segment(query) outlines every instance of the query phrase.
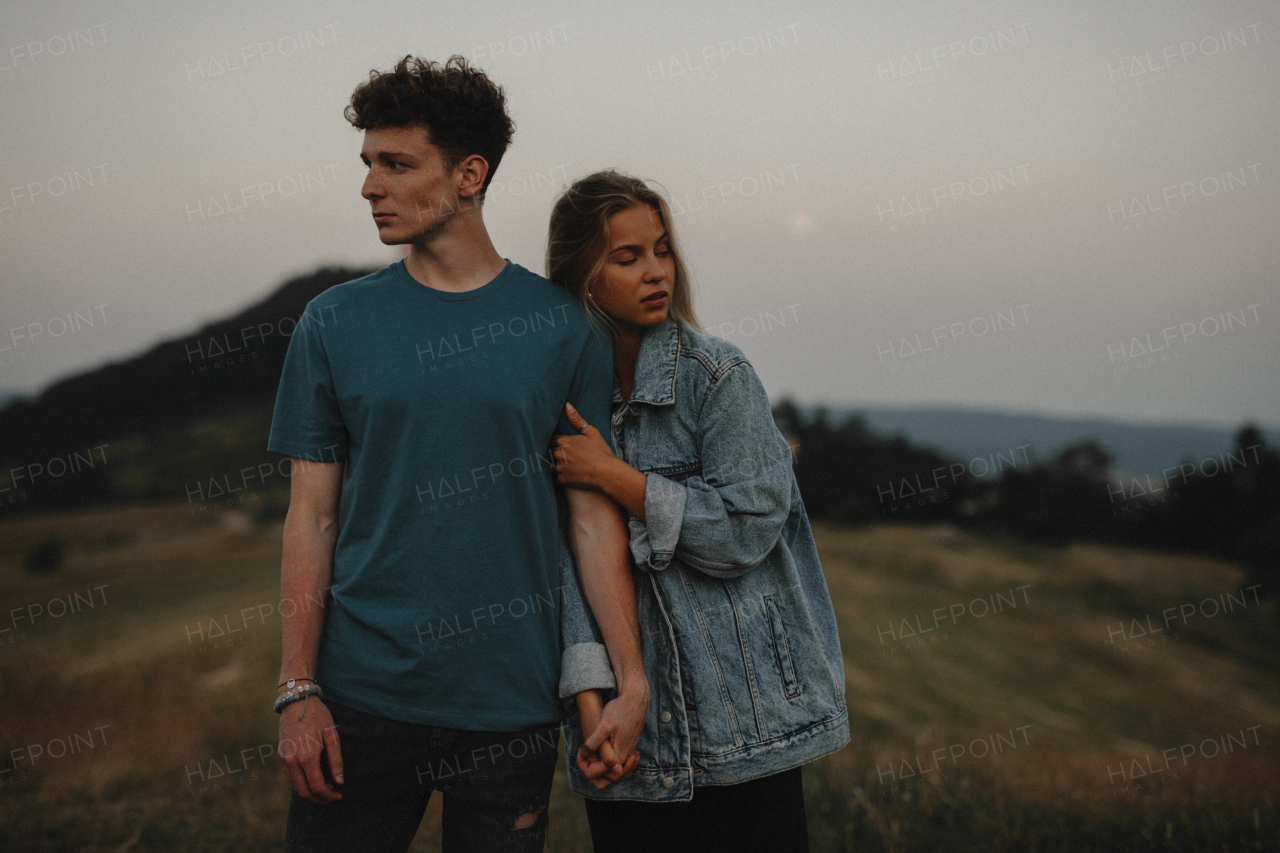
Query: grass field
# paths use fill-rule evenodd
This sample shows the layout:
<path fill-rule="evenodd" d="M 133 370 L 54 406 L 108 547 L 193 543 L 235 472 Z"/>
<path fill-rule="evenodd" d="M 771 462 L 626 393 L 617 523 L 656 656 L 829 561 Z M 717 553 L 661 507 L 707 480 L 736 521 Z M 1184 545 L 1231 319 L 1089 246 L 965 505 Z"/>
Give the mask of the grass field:
<path fill-rule="evenodd" d="M 983 539 L 953 529 L 881 526 L 850 531 L 819 526 L 815 531 L 840 624 L 853 742 L 804 771 L 813 850 L 1276 850 L 1280 779 L 1280 687 L 1274 662 L 1280 647 L 1274 590 L 1252 588 L 1234 566 L 1202 559 L 1079 545 L 1057 550 Z M 251 514 L 168 503 L 0 521 L 0 850 L 278 851 L 289 788 L 273 754 L 277 719 L 269 710 L 279 661 L 278 575 L 280 524 L 254 522 Z M 553 797 L 551 851 L 590 850 L 581 803 L 567 789 L 561 769 Z M 66 563 L 56 574 L 32 575 L 22 569 L 22 555 L 55 535 L 66 543 Z M 439 849 L 437 796 L 413 849 Z M 211 638 L 228 615 L 240 632 Z"/>

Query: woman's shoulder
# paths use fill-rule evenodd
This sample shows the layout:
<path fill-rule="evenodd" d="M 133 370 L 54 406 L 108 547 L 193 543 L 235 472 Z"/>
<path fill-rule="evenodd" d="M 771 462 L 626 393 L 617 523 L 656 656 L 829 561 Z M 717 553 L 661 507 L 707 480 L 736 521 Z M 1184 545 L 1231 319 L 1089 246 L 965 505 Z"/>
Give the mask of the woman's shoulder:
<path fill-rule="evenodd" d="M 683 364 L 687 358 L 687 368 L 705 370 L 716 378 L 733 368 L 741 366 L 749 370 L 754 370 L 746 356 L 738 346 L 722 338 L 694 328 L 688 324 L 680 323 L 680 350 Z"/>

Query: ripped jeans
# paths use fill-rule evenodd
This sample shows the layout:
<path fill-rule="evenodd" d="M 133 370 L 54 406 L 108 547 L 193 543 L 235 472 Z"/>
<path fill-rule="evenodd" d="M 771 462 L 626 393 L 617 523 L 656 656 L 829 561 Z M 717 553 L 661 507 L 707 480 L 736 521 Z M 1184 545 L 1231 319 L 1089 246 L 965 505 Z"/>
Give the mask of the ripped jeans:
<path fill-rule="evenodd" d="M 512 732 L 470 731 L 401 722 L 365 713 L 325 700 L 337 727 L 346 783 L 337 787 L 344 799 L 321 806 L 292 793 L 286 832 L 286 850 L 310 853 L 322 851 L 367 851 L 371 853 L 406 852 L 418 829 L 432 791 L 443 792 L 442 848 L 445 853 L 543 850 L 547 833 L 549 796 L 556 764 L 560 725 L 559 721 Z M 325 781 L 332 785 L 327 756 L 320 759 Z"/>

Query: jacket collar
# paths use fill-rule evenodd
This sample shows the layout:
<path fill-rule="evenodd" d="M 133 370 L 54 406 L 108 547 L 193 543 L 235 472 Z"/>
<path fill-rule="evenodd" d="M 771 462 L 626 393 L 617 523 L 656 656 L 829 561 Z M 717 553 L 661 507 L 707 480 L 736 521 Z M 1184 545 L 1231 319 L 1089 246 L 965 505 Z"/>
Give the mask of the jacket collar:
<path fill-rule="evenodd" d="M 646 329 L 641 341 L 634 378 L 634 384 L 631 400 L 656 405 L 669 405 L 674 403 L 676 374 L 680 353 L 680 323 L 669 317 L 661 323 Z M 621 403 L 621 390 L 615 385 L 615 399 Z"/>

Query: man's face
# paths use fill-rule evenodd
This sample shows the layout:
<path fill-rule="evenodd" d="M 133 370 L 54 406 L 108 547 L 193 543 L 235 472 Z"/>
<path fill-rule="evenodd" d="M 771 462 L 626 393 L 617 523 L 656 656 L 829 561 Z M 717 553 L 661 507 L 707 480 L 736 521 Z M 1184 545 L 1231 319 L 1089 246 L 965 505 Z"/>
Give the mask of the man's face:
<path fill-rule="evenodd" d="M 389 245 L 415 243 L 447 227 L 463 205 L 475 205 L 475 199 L 461 197 L 458 191 L 463 175 L 462 163 L 451 169 L 447 167 L 442 151 L 428 140 L 428 129 L 419 126 L 366 129 L 360 157 L 369 169 L 362 187 L 362 196 L 370 201 L 374 220 L 382 243 Z"/>

